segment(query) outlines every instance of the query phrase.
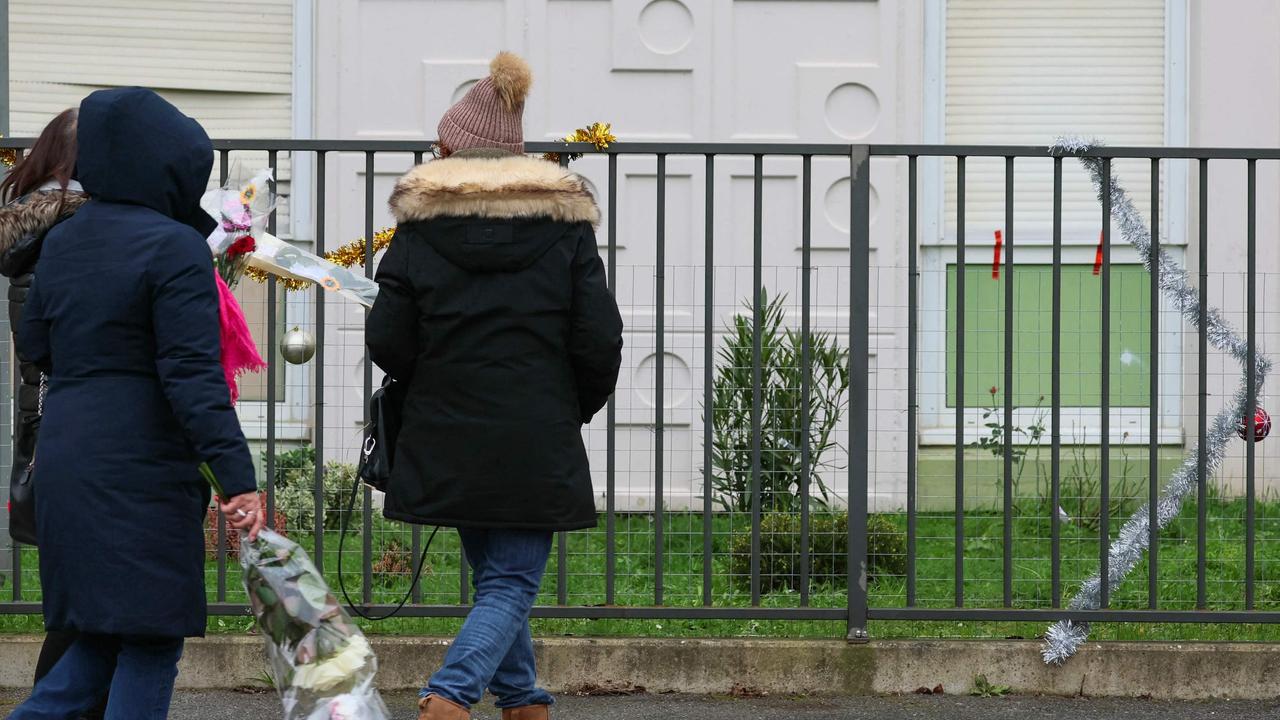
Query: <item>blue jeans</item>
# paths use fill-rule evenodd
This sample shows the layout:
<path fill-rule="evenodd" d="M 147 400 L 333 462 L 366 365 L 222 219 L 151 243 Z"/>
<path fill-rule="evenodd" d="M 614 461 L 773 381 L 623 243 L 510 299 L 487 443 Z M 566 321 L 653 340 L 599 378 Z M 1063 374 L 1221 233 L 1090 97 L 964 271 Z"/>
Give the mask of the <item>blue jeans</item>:
<path fill-rule="evenodd" d="M 46 676 L 37 683 L 30 697 L 9 715 L 9 720 L 72 720 L 81 716 L 109 693 L 105 720 L 163 720 L 167 717 L 184 642 L 181 638 L 145 638 L 81 635 Z"/>
<path fill-rule="evenodd" d="M 544 531 L 490 530 L 460 529 L 459 533 L 468 562 L 472 569 L 475 592 L 474 606 L 457 637 L 448 650 L 443 667 L 431 677 L 421 695 L 436 695 L 467 708 L 478 704 L 487 688 L 497 699 L 497 708 L 507 708 L 553 704 L 552 695 L 537 687 L 534 652 L 528 620 L 530 611 L 536 599 L 551 547 L 552 533 Z"/>

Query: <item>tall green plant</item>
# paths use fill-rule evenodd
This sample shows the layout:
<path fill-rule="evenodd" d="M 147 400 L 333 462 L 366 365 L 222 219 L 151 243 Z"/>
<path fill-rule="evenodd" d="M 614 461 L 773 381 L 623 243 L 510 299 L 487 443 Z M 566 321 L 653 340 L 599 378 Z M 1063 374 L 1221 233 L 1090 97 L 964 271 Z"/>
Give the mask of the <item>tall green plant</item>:
<path fill-rule="evenodd" d="M 806 440 L 810 449 L 809 473 L 814 500 L 820 505 L 829 504 L 829 491 L 821 472 L 834 467 L 827 454 L 839 445 L 833 437 L 845 410 L 849 383 L 847 352 L 826 332 L 809 332 L 809 436 L 804 438 L 803 368 L 803 334 L 784 326 L 786 295 L 769 300 L 767 290 L 761 290 L 760 472 L 760 505 L 762 512 L 790 512 L 799 510 L 803 478 L 802 449 Z M 743 303 L 748 312 L 734 317 L 719 351 L 713 386 L 712 490 L 714 499 L 724 510 L 745 512 L 753 510 L 753 459 L 754 343 L 752 303 Z"/>

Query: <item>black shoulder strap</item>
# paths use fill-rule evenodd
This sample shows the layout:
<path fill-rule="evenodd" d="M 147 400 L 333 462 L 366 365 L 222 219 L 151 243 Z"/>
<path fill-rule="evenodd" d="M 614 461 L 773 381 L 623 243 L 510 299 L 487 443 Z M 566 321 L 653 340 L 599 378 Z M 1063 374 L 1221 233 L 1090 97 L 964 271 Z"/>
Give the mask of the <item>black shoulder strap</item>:
<path fill-rule="evenodd" d="M 425 564 L 425 560 L 439 528 L 435 527 L 428 538 L 419 560 L 409 589 L 393 610 L 385 615 L 371 615 L 362 607 L 356 605 L 351 599 L 345 586 L 343 568 L 344 546 L 356 500 L 361 490 L 362 482 L 358 475 L 354 481 L 350 499 L 342 520 L 338 553 L 338 583 L 343 596 L 351 612 L 362 618 L 372 621 L 381 621 L 397 615 L 412 597 L 413 589 L 418 583 Z"/>

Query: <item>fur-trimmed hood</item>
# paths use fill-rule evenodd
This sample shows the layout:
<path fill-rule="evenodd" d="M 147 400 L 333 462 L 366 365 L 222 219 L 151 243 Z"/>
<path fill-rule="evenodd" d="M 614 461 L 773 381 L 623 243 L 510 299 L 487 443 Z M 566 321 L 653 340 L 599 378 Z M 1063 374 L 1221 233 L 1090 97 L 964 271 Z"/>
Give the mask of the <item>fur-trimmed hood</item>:
<path fill-rule="evenodd" d="M 31 235 L 42 234 L 62 219 L 71 215 L 88 200 L 88 196 L 81 192 L 67 191 L 64 198 L 62 191 L 38 191 L 0 207 L 0 254 L 5 253 L 22 239 Z"/>
<path fill-rule="evenodd" d="M 541 218 L 570 223 L 587 222 L 598 226 L 600 214 L 595 201 L 582 178 L 547 160 L 525 156 L 495 157 L 451 157 L 417 166 L 398 181 L 389 201 L 393 215 L 399 223 L 447 217 L 479 217 L 491 219 L 526 219 Z"/>

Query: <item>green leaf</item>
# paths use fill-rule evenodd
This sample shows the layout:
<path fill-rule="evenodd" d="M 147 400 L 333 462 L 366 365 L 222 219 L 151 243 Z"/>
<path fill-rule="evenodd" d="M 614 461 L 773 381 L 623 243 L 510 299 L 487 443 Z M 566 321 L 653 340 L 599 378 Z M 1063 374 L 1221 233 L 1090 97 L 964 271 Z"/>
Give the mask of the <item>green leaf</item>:
<path fill-rule="evenodd" d="M 977 675 L 974 680 L 974 687 L 970 692 L 970 696 L 981 697 L 999 697 L 1007 695 L 1011 692 L 1011 688 L 1006 685 L 997 685 L 990 682 L 985 675 Z"/>
<path fill-rule="evenodd" d="M 808 478 L 811 492 L 825 502 L 830 493 L 821 475 L 833 466 L 823 455 L 841 446 L 831 440 L 847 405 L 845 394 L 848 388 L 847 351 L 839 347 L 828 333 L 812 332 L 807 336 L 785 325 L 787 312 L 786 296 L 770 298 L 766 288 L 756 302 L 743 301 L 745 312 L 734 317 L 717 353 L 718 362 L 712 388 L 713 407 L 708 409 L 713 425 L 711 478 L 713 501 L 723 509 L 743 511 L 753 510 L 754 420 L 757 391 L 760 403 L 760 505 L 764 511 L 784 511 L 797 507 L 805 474 L 801 454 L 806 443 L 810 449 Z M 757 361 L 753 351 L 759 327 L 759 391 L 754 390 Z M 802 388 L 809 385 L 808 408 L 809 438 L 805 438 L 805 399 Z M 802 358 L 808 350 L 808 378 Z"/>
<path fill-rule="evenodd" d="M 202 462 L 199 467 L 199 471 L 204 478 L 210 485 L 215 493 L 219 498 L 226 499 L 225 494 L 221 486 L 208 463 Z"/>

